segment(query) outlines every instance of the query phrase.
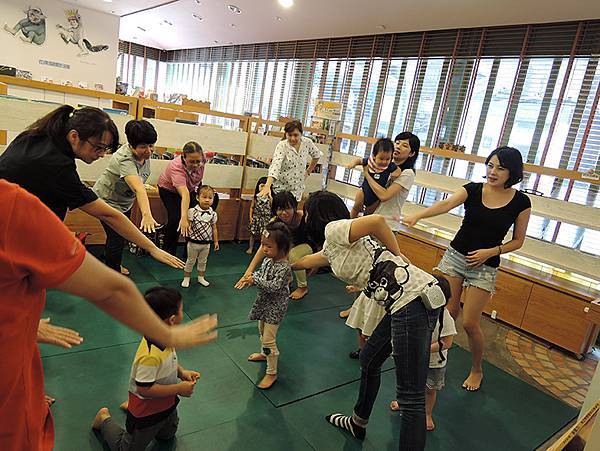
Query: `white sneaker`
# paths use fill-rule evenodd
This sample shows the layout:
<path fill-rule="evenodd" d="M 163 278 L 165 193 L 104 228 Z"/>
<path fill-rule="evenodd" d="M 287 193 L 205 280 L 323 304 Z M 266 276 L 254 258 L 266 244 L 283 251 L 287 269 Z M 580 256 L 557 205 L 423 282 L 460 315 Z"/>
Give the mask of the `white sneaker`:
<path fill-rule="evenodd" d="M 211 284 L 203 277 L 199 276 L 198 279 L 198 281 L 202 286 L 207 287 Z"/>
<path fill-rule="evenodd" d="M 181 287 L 188 288 L 190 284 L 190 278 L 184 278 L 182 282 L 181 283 Z"/>

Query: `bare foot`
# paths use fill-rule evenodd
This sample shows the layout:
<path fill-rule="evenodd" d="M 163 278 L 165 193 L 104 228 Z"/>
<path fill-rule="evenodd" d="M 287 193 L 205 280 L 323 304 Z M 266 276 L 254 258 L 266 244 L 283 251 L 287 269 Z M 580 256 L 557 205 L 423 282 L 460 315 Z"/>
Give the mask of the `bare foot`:
<path fill-rule="evenodd" d="M 260 389 L 267 389 L 271 388 L 273 384 L 277 381 L 277 375 L 272 375 L 266 374 L 261 381 L 257 386 Z"/>
<path fill-rule="evenodd" d="M 120 266 L 120 271 L 122 275 L 126 275 L 126 276 L 130 275 L 130 271 L 126 268 L 122 266 Z"/>
<path fill-rule="evenodd" d="M 111 417 L 110 413 L 108 408 L 104 407 L 99 410 L 96 415 L 93 421 L 92 426 L 93 429 L 100 429 L 101 426 L 103 422 L 107 419 Z"/>
<path fill-rule="evenodd" d="M 119 408 L 124 411 L 127 411 L 128 409 L 128 401 L 126 401 L 121 404 L 120 404 Z"/>
<path fill-rule="evenodd" d="M 393 411 L 399 411 L 400 409 L 400 407 L 397 401 L 396 400 L 392 400 L 390 404 L 390 409 Z"/>
<path fill-rule="evenodd" d="M 50 396 L 46 394 L 44 396 L 45 398 L 45 402 L 49 405 L 47 406 L 51 406 L 56 400 Z"/>
<path fill-rule="evenodd" d="M 244 252 L 249 255 L 252 255 L 253 251 L 253 249 L 249 249 L 251 248 L 248 249 Z"/>
<path fill-rule="evenodd" d="M 432 431 L 435 429 L 435 425 L 431 416 L 426 416 L 426 427 L 427 431 Z"/>
<path fill-rule="evenodd" d="M 308 292 L 308 288 L 306 287 L 299 287 L 290 294 L 290 298 L 293 300 L 300 300 L 306 296 Z"/>
<path fill-rule="evenodd" d="M 351 308 L 350 310 L 350 308 L 339 312 L 339 317 L 342 318 L 347 318 L 349 316 Z"/>
<path fill-rule="evenodd" d="M 253 353 L 248 357 L 248 361 L 258 362 L 262 361 L 266 361 L 266 356 L 260 353 Z"/>
<path fill-rule="evenodd" d="M 465 381 L 463 382 L 462 387 L 469 391 L 476 391 L 480 389 L 483 377 L 483 372 L 475 372 L 471 371 L 471 372 Z"/>

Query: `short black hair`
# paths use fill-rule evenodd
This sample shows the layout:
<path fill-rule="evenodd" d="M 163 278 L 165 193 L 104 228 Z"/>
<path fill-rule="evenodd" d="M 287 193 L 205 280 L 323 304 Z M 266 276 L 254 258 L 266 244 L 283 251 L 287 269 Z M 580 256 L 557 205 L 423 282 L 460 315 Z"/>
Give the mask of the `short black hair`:
<path fill-rule="evenodd" d="M 218 207 L 219 199 L 218 193 L 216 191 L 212 186 L 208 185 L 199 185 L 196 191 L 196 197 L 200 196 L 201 192 L 208 191 L 212 191 L 213 193 L 213 202 L 211 206 L 212 209 L 216 211 L 217 207 Z"/>
<path fill-rule="evenodd" d="M 306 228 L 308 236 L 317 246 L 322 246 L 325 240 L 324 233 L 326 225 L 330 222 L 343 219 L 350 219 L 350 214 L 343 200 L 336 194 L 326 191 L 318 191 L 310 194 L 304 205 L 304 209 L 306 221 Z"/>
<path fill-rule="evenodd" d="M 492 151 L 485 161 L 486 166 L 494 155 L 497 157 L 501 166 L 509 170 L 509 177 L 505 184 L 505 189 L 523 181 L 523 162 L 521 152 L 515 148 L 506 146 L 502 146 Z"/>
<path fill-rule="evenodd" d="M 130 120 L 125 127 L 125 132 L 128 142 L 133 149 L 140 145 L 154 145 L 157 140 L 157 133 L 153 125 L 149 122 L 145 120 Z"/>
<path fill-rule="evenodd" d="M 182 301 L 182 295 L 175 289 L 161 286 L 157 286 L 149 289 L 145 292 L 144 297 L 147 302 L 155 313 L 164 321 L 173 315 L 177 315 L 179 311 Z"/>
<path fill-rule="evenodd" d="M 294 130 L 298 130 L 302 135 L 303 131 L 303 127 L 302 123 L 298 120 L 294 120 L 287 122 L 284 127 L 284 130 L 286 134 L 292 133 Z"/>
<path fill-rule="evenodd" d="M 273 196 L 271 208 L 272 215 L 276 216 L 278 210 L 284 210 L 290 208 L 296 210 L 298 206 L 298 202 L 295 196 L 291 192 L 287 191 L 277 193 Z"/>
<path fill-rule="evenodd" d="M 291 248 L 292 243 L 291 234 L 289 228 L 281 221 L 274 220 L 266 225 L 264 232 L 263 230 L 263 235 L 274 241 L 281 255 L 288 255 Z"/>
<path fill-rule="evenodd" d="M 400 165 L 401 170 L 410 169 L 415 170 L 416 161 L 419 155 L 420 147 L 420 140 L 416 134 L 406 131 L 400 133 L 395 137 L 394 141 L 402 141 L 407 140 L 409 144 L 413 156 L 409 156 L 409 157 L 405 162 Z"/>
<path fill-rule="evenodd" d="M 394 142 L 393 142 L 388 138 L 381 138 L 376 141 L 376 142 L 373 147 L 372 151 L 372 155 L 375 156 L 380 152 L 388 152 L 393 153 L 394 149 Z"/>

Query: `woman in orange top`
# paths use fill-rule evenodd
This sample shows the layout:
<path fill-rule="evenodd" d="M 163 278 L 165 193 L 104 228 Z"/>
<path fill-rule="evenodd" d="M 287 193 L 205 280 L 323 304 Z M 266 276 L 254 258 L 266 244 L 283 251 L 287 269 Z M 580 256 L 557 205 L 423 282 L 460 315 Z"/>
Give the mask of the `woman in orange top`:
<path fill-rule="evenodd" d="M 36 341 L 38 326 L 45 302 L 45 290 L 52 287 L 85 298 L 124 324 L 155 341 L 177 348 L 187 347 L 208 342 L 215 338 L 216 316 L 206 316 L 182 326 L 168 327 L 149 307 L 133 283 L 86 253 L 85 249 L 55 215 L 35 197 L 16 185 L 0 179 L 0 298 L 0 358 L 2 362 L 0 373 L 0 449 L 4 451 L 49 450 L 53 447 L 53 425 L 48 404 L 44 401 L 42 364 Z"/>

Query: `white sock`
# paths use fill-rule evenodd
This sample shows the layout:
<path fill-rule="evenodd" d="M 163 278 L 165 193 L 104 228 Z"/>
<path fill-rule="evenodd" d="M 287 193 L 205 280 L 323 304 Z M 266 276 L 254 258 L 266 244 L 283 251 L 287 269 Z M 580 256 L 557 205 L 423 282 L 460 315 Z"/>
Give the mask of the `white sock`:
<path fill-rule="evenodd" d="M 198 276 L 198 281 L 202 286 L 207 287 L 211 284 L 203 277 L 205 276 Z"/>
<path fill-rule="evenodd" d="M 181 286 L 186 288 L 189 287 L 190 283 L 190 277 L 184 277 L 182 283 L 181 281 Z"/>

